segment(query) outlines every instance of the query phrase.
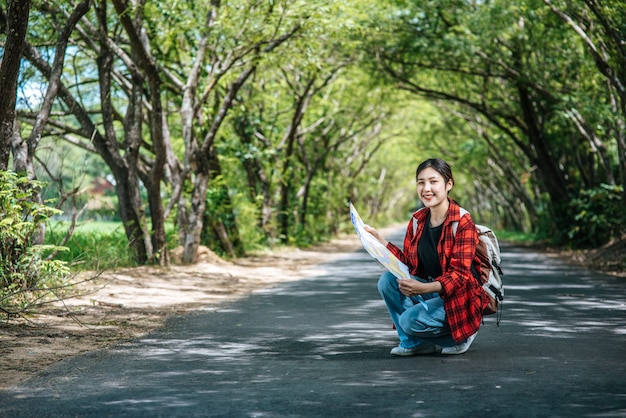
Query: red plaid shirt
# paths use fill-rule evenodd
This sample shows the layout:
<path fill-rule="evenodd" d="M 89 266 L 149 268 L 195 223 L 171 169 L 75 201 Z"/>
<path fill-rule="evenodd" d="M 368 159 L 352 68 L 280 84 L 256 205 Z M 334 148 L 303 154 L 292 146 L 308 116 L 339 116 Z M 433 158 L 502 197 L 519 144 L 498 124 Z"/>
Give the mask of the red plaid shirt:
<path fill-rule="evenodd" d="M 443 224 L 442 234 L 437 246 L 437 250 L 442 268 L 442 275 L 434 279 L 440 282 L 443 288 L 440 294 L 444 302 L 444 307 L 454 342 L 461 343 L 478 331 L 482 318 L 482 311 L 489 301 L 488 296 L 471 272 L 472 262 L 480 272 L 480 263 L 475 254 L 478 240 L 475 224 L 469 214 L 460 218 L 460 206 L 450 198 L 450 204 L 447 216 Z M 427 215 L 430 209 L 427 208 L 414 213 L 408 226 L 403 245 L 404 252 L 390 242 L 386 247 L 407 265 L 411 274 L 419 276 L 422 270 L 419 264 L 418 253 L 419 239 L 423 232 Z M 454 221 L 458 222 L 456 237 L 453 233 L 452 225 Z M 415 235 L 413 231 L 413 218 L 417 220 L 417 226 Z"/>

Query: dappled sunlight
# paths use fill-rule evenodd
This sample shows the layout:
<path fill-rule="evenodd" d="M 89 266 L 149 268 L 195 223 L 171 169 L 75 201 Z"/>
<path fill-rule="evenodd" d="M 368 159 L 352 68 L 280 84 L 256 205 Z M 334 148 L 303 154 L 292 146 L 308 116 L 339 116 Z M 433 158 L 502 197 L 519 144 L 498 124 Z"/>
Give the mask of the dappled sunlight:
<path fill-rule="evenodd" d="M 158 405 L 159 407 L 178 408 L 185 407 L 189 407 L 197 405 L 197 402 L 191 402 L 189 401 L 185 402 L 175 397 L 155 397 L 157 398 L 139 399 L 125 399 L 120 401 L 104 402 L 103 405 L 113 405 L 126 406 L 128 407 L 140 405 L 151 404 Z"/>
<path fill-rule="evenodd" d="M 574 284 L 552 283 L 548 281 L 543 281 L 540 283 L 534 283 L 521 285 L 511 284 L 507 283 L 506 288 L 506 292 L 514 291 L 543 291 L 546 293 L 555 294 L 555 291 L 547 291 L 553 289 L 561 289 L 561 291 L 565 290 L 582 289 L 588 290 L 595 288 L 590 284 L 579 284 L 581 283 Z"/>
<path fill-rule="evenodd" d="M 590 299 L 576 301 L 566 300 L 561 304 L 569 306 L 573 308 L 588 309 L 617 310 L 626 310 L 626 304 L 621 301 L 613 301 L 600 298 L 594 298 Z"/>
<path fill-rule="evenodd" d="M 541 264 L 533 265 L 529 265 L 522 263 L 514 263 L 508 264 L 504 264 L 506 270 L 506 274 L 518 274 L 522 273 L 531 276 L 536 274 L 546 278 L 557 276 L 561 277 L 564 275 L 568 276 L 577 274 L 576 272 L 559 265 L 550 266 L 550 265 L 545 266 Z"/>

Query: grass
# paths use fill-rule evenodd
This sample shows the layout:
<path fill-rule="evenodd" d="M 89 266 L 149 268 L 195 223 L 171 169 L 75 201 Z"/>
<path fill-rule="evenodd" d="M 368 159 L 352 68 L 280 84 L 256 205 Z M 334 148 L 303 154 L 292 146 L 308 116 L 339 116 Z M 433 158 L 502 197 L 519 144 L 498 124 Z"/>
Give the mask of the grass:
<path fill-rule="evenodd" d="M 117 222 L 99 222 L 97 223 L 89 223 L 76 228 L 73 234 L 65 245 L 69 250 L 57 254 L 56 258 L 67 262 L 74 268 L 80 270 L 94 270 L 119 267 L 135 266 L 134 258 L 121 223 Z M 50 225 L 45 238 L 46 244 L 58 245 L 66 235 L 68 227 L 67 223 L 59 222 Z"/>
<path fill-rule="evenodd" d="M 91 232 L 108 233 L 113 233 L 118 231 L 124 233 L 123 226 L 121 222 L 104 221 L 91 221 L 77 226 L 75 230 L 76 232 L 87 233 Z M 60 224 L 56 227 L 65 227 L 66 231 L 68 226 L 66 222 L 55 222 L 56 224 Z M 54 228 L 56 226 L 50 225 Z"/>
<path fill-rule="evenodd" d="M 500 230 L 494 231 L 499 241 L 505 241 L 517 243 L 526 243 L 524 244 L 532 243 L 536 243 L 541 241 L 536 234 L 532 233 L 528 233 L 516 231 L 508 231 Z"/>
<path fill-rule="evenodd" d="M 135 258 L 132 249 L 129 245 L 123 226 L 121 222 L 98 222 L 94 221 L 77 226 L 69 240 L 65 245 L 70 251 L 59 252 L 55 258 L 59 260 L 66 261 L 76 270 L 94 270 L 136 266 Z M 56 221 L 49 223 L 44 244 L 58 245 L 66 235 L 69 226 L 67 222 Z M 171 245 L 176 242 L 176 232 L 172 225 L 166 226 L 167 242 Z"/>

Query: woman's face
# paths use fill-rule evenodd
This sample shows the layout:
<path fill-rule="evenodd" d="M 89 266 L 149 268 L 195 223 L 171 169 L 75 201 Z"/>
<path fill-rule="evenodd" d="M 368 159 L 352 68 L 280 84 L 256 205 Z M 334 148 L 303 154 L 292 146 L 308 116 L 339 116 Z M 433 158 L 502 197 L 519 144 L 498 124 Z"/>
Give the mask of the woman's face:
<path fill-rule="evenodd" d="M 453 184 L 452 180 L 446 182 L 441 174 L 431 167 L 428 167 L 421 171 L 417 177 L 417 191 L 419 199 L 421 200 L 426 207 L 434 207 L 447 200 L 448 193 L 451 189 Z"/>

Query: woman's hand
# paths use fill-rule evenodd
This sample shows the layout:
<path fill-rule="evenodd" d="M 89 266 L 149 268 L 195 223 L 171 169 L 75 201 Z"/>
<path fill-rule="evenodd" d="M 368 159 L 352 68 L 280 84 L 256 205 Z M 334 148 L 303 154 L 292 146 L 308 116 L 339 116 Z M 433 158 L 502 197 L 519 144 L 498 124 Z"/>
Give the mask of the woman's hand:
<path fill-rule="evenodd" d="M 378 241 L 384 246 L 386 247 L 388 243 L 389 242 L 382 237 L 381 237 L 378 231 L 374 228 L 368 225 L 364 225 L 364 229 L 369 233 Z"/>
<path fill-rule="evenodd" d="M 426 283 L 421 282 L 417 280 L 401 280 L 399 279 L 397 280 L 400 292 L 406 296 L 415 296 L 428 293 L 441 292 L 442 288 L 442 284 L 437 281 Z"/>

